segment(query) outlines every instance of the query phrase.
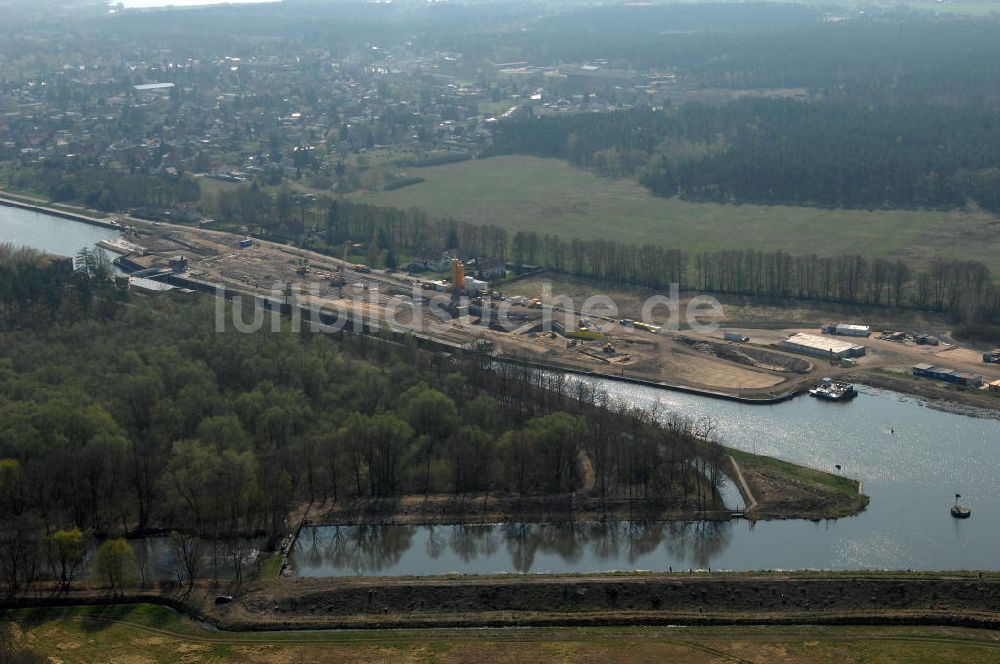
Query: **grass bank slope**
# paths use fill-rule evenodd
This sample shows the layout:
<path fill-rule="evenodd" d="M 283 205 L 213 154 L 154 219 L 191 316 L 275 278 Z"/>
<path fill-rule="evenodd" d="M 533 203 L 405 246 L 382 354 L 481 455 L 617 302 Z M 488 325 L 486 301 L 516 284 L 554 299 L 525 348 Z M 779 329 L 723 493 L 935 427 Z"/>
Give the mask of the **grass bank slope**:
<path fill-rule="evenodd" d="M 444 630 L 301 633 L 297 632 L 275 633 L 209 632 L 168 609 L 148 605 L 107 609 L 70 609 L 39 612 L 17 612 L 7 616 L 15 647 L 30 649 L 54 662 L 311 662 L 502 662 L 599 662 L 604 661 L 701 663 L 727 661 L 750 662 L 962 662 L 966 664 L 995 661 L 1000 652 L 995 633 L 973 629 L 922 627 L 768 627 L 570 628 L 491 630 Z"/>

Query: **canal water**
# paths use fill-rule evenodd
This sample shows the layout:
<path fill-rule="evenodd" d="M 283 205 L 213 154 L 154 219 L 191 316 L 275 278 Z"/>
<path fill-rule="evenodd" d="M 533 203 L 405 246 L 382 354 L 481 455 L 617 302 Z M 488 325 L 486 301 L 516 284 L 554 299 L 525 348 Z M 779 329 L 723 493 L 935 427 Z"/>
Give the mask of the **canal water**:
<path fill-rule="evenodd" d="M 28 246 L 54 254 L 73 257 L 82 248 L 92 248 L 98 241 L 115 238 L 118 234 L 111 229 L 44 214 L 30 210 L 0 205 L 0 243 L 10 243 L 16 246 Z"/>
<path fill-rule="evenodd" d="M 933 410 L 912 397 L 861 386 L 861 396 L 849 404 L 831 403 L 803 397 L 771 406 L 747 405 L 607 380 L 586 378 L 617 398 L 661 412 L 678 412 L 693 418 L 712 418 L 717 438 L 731 446 L 835 472 L 838 463 L 845 474 L 860 479 L 872 501 L 866 511 L 854 517 L 816 522 L 802 520 L 712 523 L 642 523 L 524 524 L 481 526 L 349 526 L 304 528 L 289 560 L 298 576 L 391 575 L 594 572 L 615 570 L 902 569 L 927 570 L 1000 569 L 1000 422 Z M 974 512 L 968 521 L 954 520 L 948 511 L 957 492 Z"/>
<path fill-rule="evenodd" d="M 303 576 L 443 574 L 447 573 L 590 572 L 641 569 L 833 569 L 1000 570 L 1000 420 L 976 418 L 929 409 L 915 398 L 862 386 L 859 398 L 848 404 L 829 403 L 803 397 L 772 406 L 753 406 L 603 379 L 586 379 L 621 400 L 661 412 L 676 412 L 695 419 L 711 418 L 716 438 L 731 446 L 831 471 L 840 463 L 844 474 L 861 480 L 872 502 L 863 514 L 839 520 L 706 523 L 521 524 L 484 526 L 445 526 L 321 527 L 304 529 L 290 556 L 296 574 Z M 0 240 L 66 255 L 115 234 L 106 229 L 0 205 Z M 948 510 L 957 492 L 974 512 L 968 521 L 953 520 Z"/>
<path fill-rule="evenodd" d="M 238 559 L 243 575 L 258 570 L 264 560 L 268 543 L 264 538 L 246 538 L 239 540 L 222 540 L 215 543 L 209 540 L 198 541 L 196 570 L 197 578 L 220 579 L 235 579 Z M 128 540 L 135 555 L 135 568 L 130 571 L 137 577 L 148 582 L 183 581 L 187 577 L 170 536 L 158 535 L 150 537 Z M 90 540 L 81 569 L 81 579 L 96 579 L 95 561 L 98 543 Z"/>

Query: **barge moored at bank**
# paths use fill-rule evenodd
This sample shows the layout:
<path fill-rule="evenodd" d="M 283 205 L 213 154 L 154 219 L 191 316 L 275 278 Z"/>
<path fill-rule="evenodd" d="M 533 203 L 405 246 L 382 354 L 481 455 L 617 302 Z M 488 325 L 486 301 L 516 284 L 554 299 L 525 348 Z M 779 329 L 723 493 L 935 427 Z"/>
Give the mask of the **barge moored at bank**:
<path fill-rule="evenodd" d="M 824 378 L 820 385 L 809 390 L 809 394 L 814 397 L 822 400 L 833 401 L 848 401 L 855 398 L 858 394 L 856 388 L 851 384 L 836 382 L 829 378 Z"/>

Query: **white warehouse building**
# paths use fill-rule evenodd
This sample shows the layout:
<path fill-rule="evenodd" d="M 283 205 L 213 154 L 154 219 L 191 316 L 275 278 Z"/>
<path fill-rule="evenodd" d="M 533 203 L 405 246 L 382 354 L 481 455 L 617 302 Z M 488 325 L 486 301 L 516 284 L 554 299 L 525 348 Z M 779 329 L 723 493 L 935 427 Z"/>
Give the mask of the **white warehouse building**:
<path fill-rule="evenodd" d="M 463 285 L 465 290 L 469 291 L 470 293 L 477 294 L 481 293 L 487 290 L 489 286 L 486 281 L 479 280 L 469 276 L 465 276 Z"/>
<path fill-rule="evenodd" d="M 870 336 L 870 326 L 862 325 L 839 323 L 834 324 L 828 323 L 823 326 L 821 331 L 825 334 L 829 334 L 845 336 L 867 337 Z"/>
<path fill-rule="evenodd" d="M 866 352 L 866 347 L 846 341 L 804 333 L 798 333 L 779 343 L 780 347 L 806 354 L 823 357 L 849 358 L 863 356 Z"/>

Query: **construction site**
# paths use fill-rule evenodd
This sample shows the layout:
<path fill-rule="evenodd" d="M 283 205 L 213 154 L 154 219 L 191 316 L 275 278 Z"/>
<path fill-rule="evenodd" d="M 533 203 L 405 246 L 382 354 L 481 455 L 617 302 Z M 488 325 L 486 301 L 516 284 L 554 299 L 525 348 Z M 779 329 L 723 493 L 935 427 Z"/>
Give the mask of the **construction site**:
<path fill-rule="evenodd" d="M 932 395 L 955 386 L 914 384 L 910 369 L 918 363 L 940 364 L 983 375 L 982 404 L 992 406 L 997 400 L 986 386 L 1000 379 L 1000 364 L 986 362 L 983 352 L 928 335 L 888 330 L 867 335 L 867 327 L 841 324 L 840 336 L 830 336 L 827 324 L 779 329 L 719 327 L 711 331 L 667 330 L 668 314 L 646 321 L 623 318 L 598 306 L 586 311 L 563 297 L 528 296 L 489 289 L 489 284 L 466 275 L 461 261 L 452 262 L 450 279 L 430 280 L 399 272 L 386 273 L 352 261 L 346 245 L 343 256 L 334 257 L 278 243 L 198 228 L 137 223 L 128 238 L 130 252 L 118 258 L 118 264 L 137 277 L 205 291 L 217 286 L 278 305 L 323 311 L 325 322 L 342 316 L 355 330 L 382 327 L 411 331 L 422 339 L 455 348 L 488 347 L 498 356 L 564 369 L 755 401 L 777 400 L 801 392 L 826 375 L 842 375 L 859 382 Z"/>

